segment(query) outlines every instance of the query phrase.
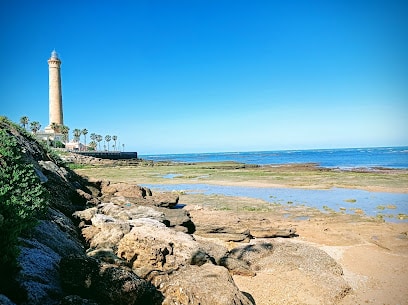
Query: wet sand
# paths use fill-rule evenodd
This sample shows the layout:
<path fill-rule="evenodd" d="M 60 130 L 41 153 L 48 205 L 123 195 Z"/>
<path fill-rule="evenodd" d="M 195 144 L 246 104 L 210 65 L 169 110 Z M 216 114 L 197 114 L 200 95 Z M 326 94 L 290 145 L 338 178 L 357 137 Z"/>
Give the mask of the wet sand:
<path fill-rule="evenodd" d="M 305 207 L 275 207 L 270 210 L 262 209 L 262 202 L 253 202 L 247 198 L 235 198 L 238 202 L 238 209 L 231 198 L 224 201 L 220 197 L 212 203 L 199 195 L 182 195 L 180 202 L 186 204 L 185 208 L 189 210 L 194 222 L 198 223 L 208 221 L 208 219 L 240 219 L 243 226 L 251 223 L 270 222 L 273 227 L 286 228 L 295 228 L 298 236 L 290 239 L 295 242 L 304 243 L 320 248 L 336 260 L 343 267 L 343 277 L 352 289 L 344 298 L 334 303 L 324 299 L 321 294 L 321 287 L 315 286 L 313 278 L 297 278 L 295 273 L 276 273 L 272 271 L 260 271 L 253 277 L 234 275 L 234 280 L 240 289 L 251 294 L 258 305 L 283 304 L 392 304 L 408 304 L 408 223 L 386 223 L 372 218 L 368 218 L 358 215 L 346 215 L 338 213 L 327 214 Z M 254 211 L 245 211 L 242 207 L 250 205 L 259 207 Z M 222 207 L 222 211 L 214 205 L 217 200 Z M 310 215 L 306 220 L 301 220 L 305 215 Z M 240 243 L 234 244 L 225 246 L 236 246 Z"/>

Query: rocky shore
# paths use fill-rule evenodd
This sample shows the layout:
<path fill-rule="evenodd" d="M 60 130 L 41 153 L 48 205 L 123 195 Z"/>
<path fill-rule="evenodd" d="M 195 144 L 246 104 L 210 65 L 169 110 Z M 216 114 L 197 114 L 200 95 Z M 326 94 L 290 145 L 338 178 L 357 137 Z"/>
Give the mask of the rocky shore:
<path fill-rule="evenodd" d="M 21 238 L 21 249 L 18 261 L 20 268 L 9 287 L 3 287 L 0 304 L 218 304 L 256 304 L 251 295 L 239 290 L 232 277 L 233 273 L 253 277 L 259 269 L 285 265 L 285 260 L 298 261 L 289 254 L 297 252 L 303 260 L 313 256 L 313 265 L 319 270 L 325 270 L 325 274 L 338 287 L 329 299 L 336 300 L 350 289 L 341 277 L 341 267 L 323 251 L 293 244 L 289 241 L 279 243 L 262 241 L 230 249 L 211 240 L 214 238 L 228 242 L 248 242 L 258 236 L 265 238 L 296 236 L 293 229 L 272 228 L 274 226 L 254 227 L 226 226 L 222 222 L 195 224 L 187 210 L 178 207 L 179 195 L 171 193 L 154 194 L 147 188 L 125 183 L 111 183 L 107 181 L 89 181 L 78 176 L 57 162 L 35 142 L 30 141 L 16 130 L 11 130 L 10 134 L 15 137 L 25 153 L 25 160 L 33 165 L 39 178 L 51 194 L 50 206 L 47 214 L 30 233 Z"/>
<path fill-rule="evenodd" d="M 315 273 L 323 283 L 330 282 L 330 290 L 325 300 L 332 302 L 346 294 L 350 288 L 342 278 L 342 268 L 324 252 L 309 246 L 296 244 L 288 240 L 265 241 L 265 238 L 296 236 L 293 228 L 274 228 L 271 224 L 253 227 L 242 227 L 228 223 L 208 222 L 197 225 L 193 222 L 188 211 L 177 207 L 179 195 L 171 193 L 152 194 L 149 189 L 123 183 L 110 183 L 106 181 L 87 181 L 85 187 L 75 189 L 76 196 L 87 208 L 72 212 L 72 220 L 57 209 L 50 209 L 49 218 L 41 221 L 29 238 L 24 239 L 19 261 L 22 268 L 17 279 L 27 298 L 22 304 L 255 304 L 250 294 L 239 291 L 231 275 L 255 276 L 257 271 L 267 268 L 282 268 L 286 265 L 307 267 L 305 271 Z M 48 162 L 41 162 L 43 175 L 69 181 L 69 172 Z M 213 239 L 229 242 L 245 242 L 249 244 L 229 249 Z M 60 201 L 60 210 L 69 211 L 75 206 Z M 264 238 L 257 243 L 257 236 Z"/>
<path fill-rule="evenodd" d="M 51 194 L 49 212 L 30 233 L 21 238 L 21 250 L 18 260 L 20 267 L 18 274 L 10 281 L 10 287 L 3 287 L 0 296 L 0 304 L 58 304 L 62 305 L 129 304 L 189 304 L 193 305 L 254 304 L 262 305 L 275 304 L 351 304 L 357 299 L 353 297 L 358 286 L 339 262 L 335 255 L 320 245 L 303 239 L 317 228 L 320 240 L 324 234 L 333 234 L 332 237 L 342 239 L 340 231 L 334 230 L 334 222 L 323 227 L 294 221 L 282 221 L 282 217 L 276 214 L 226 211 L 217 210 L 193 201 L 180 203 L 180 193 L 153 193 L 150 189 L 133 184 L 80 177 L 57 162 L 35 143 L 14 132 L 29 162 L 33 164 L 38 176 Z M 391 251 L 400 246 L 398 254 L 406 248 L 406 240 L 400 239 L 401 243 L 383 246 Z M 383 245 L 382 237 L 377 235 L 377 245 Z M 350 241 L 357 237 L 349 235 Z"/>

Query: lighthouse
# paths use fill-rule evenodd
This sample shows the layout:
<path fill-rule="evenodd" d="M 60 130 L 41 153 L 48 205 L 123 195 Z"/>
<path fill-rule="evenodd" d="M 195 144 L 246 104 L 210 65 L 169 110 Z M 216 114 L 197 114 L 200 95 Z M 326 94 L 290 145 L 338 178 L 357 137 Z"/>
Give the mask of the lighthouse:
<path fill-rule="evenodd" d="M 59 125 L 63 125 L 63 117 L 62 100 L 61 79 L 61 75 L 60 70 L 61 62 L 56 51 L 54 49 L 51 53 L 51 57 L 48 59 L 49 73 L 49 125 L 45 129 L 46 133 L 47 132 L 53 133 L 54 131 L 51 127 L 52 123 L 55 123 Z"/>

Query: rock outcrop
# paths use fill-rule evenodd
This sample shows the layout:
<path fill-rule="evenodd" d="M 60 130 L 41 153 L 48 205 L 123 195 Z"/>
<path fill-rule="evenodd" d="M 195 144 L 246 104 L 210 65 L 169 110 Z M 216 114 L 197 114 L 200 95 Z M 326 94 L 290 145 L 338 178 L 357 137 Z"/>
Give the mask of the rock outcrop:
<path fill-rule="evenodd" d="M 324 252 L 312 247 L 290 241 L 256 242 L 256 238 L 295 237 L 295 231 L 290 228 L 278 228 L 262 223 L 249 227 L 239 220 L 235 221 L 227 220 L 221 224 L 218 219 L 203 221 L 197 218 L 198 224 L 192 221 L 189 210 L 178 208 L 179 196 L 174 193 L 153 193 L 149 188 L 123 183 L 112 183 L 108 181 L 86 181 L 62 165 L 54 158 L 49 156 L 37 143 L 27 139 L 14 129 L 14 134 L 25 152 L 27 161 L 32 163 L 38 176 L 51 195 L 48 213 L 31 232 L 22 238 L 18 262 L 21 268 L 15 278 L 18 286 L 14 295 L 2 295 L 0 289 L 0 304 L 22 304 L 79 305 L 126 304 L 205 305 L 254 304 L 252 297 L 238 289 L 231 275 L 255 276 L 259 270 L 270 269 L 276 272 L 301 272 L 314 277 L 329 300 L 335 300 L 350 289 L 341 277 L 342 271 L 340 266 Z M 214 238 L 226 242 L 253 242 L 230 250 L 221 244 L 213 242 Z M 325 291 L 325 282 L 335 287 L 329 291 Z"/>
<path fill-rule="evenodd" d="M 152 282 L 155 286 L 159 287 L 165 296 L 163 305 L 170 305 L 183 304 L 200 305 L 204 304 L 223 305 L 237 304 L 244 305 L 251 305 L 254 303 L 250 299 L 237 288 L 231 276 L 225 268 L 208 263 L 201 266 L 191 265 L 180 268 L 177 272 L 157 274 L 153 277 Z"/>
<path fill-rule="evenodd" d="M 163 297 L 151 283 L 141 278 L 126 268 L 118 268 L 114 265 L 100 263 L 97 259 L 76 255 L 63 258 L 60 263 L 61 273 L 60 271 L 62 285 L 67 293 L 74 295 L 78 295 L 92 299 L 104 304 L 120 305 L 125 304 L 147 304 L 158 305 L 162 303 Z"/>
<path fill-rule="evenodd" d="M 195 227 L 187 210 L 179 209 L 174 209 L 178 201 L 178 196 L 172 193 L 154 194 L 148 189 L 136 186 L 122 184 L 112 184 L 108 182 L 101 182 L 100 199 L 101 203 L 82 211 L 78 211 L 73 214 L 82 229 L 82 234 L 88 245 L 87 255 L 100 261 L 131 270 L 137 276 L 154 284 L 163 295 L 164 299 L 163 304 L 253 304 L 235 285 L 227 269 L 216 265 L 219 259 L 212 256 L 210 242 L 199 242 L 190 233 L 194 233 Z M 210 290 L 213 298 L 206 297 Z M 196 283 L 205 283 L 205 288 L 201 285 L 197 286 Z M 223 255 L 228 251 L 222 247 Z M 226 288 L 216 290 L 214 286 Z"/>
<path fill-rule="evenodd" d="M 289 227 L 280 227 L 270 223 L 267 221 L 260 221 L 252 219 L 238 218 L 236 216 L 225 218 L 221 223 L 212 211 L 205 210 L 201 210 L 200 213 L 193 213 L 196 214 L 194 221 L 196 222 L 195 230 L 196 228 L 195 234 L 205 237 L 212 238 L 216 238 L 228 242 L 248 242 L 254 238 L 272 238 L 281 237 L 288 238 L 296 236 L 296 229 Z"/>

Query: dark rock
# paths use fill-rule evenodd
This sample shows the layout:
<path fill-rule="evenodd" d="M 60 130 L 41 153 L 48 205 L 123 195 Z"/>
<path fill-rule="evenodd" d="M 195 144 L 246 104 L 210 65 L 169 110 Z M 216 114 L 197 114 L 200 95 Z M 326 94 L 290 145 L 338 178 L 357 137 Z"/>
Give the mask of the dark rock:
<path fill-rule="evenodd" d="M 102 180 L 88 179 L 89 180 L 85 181 L 85 187 L 89 190 L 93 197 L 98 197 L 102 194 L 101 193 Z"/>
<path fill-rule="evenodd" d="M 62 213 L 53 209 L 49 209 L 48 220 L 40 220 L 38 224 L 31 233 L 30 237 L 50 248 L 62 257 L 74 253 L 83 253 L 84 249 L 80 240 L 79 240 L 76 228 L 72 221 Z"/>
<path fill-rule="evenodd" d="M 256 274 L 251 268 L 249 264 L 243 260 L 228 256 L 224 256 L 220 261 L 219 264 L 224 267 L 228 269 L 232 274 L 238 275 L 251 276 L 255 276 Z"/>
<path fill-rule="evenodd" d="M 84 256 L 69 256 L 61 260 L 60 269 L 61 281 L 65 290 L 69 293 L 81 296 L 81 297 L 93 299 L 103 304 L 121 305 L 150 304 L 161 304 L 163 298 L 153 285 L 129 271 L 112 265 L 100 265 L 97 260 Z"/>
<path fill-rule="evenodd" d="M 195 229 L 195 226 L 191 219 L 189 212 L 185 210 L 181 209 L 156 208 L 158 211 L 163 213 L 164 214 L 164 218 L 163 223 L 164 223 L 169 227 L 183 227 L 187 229 L 188 230 L 180 229 L 183 231 L 190 234 L 194 233 Z"/>
<path fill-rule="evenodd" d="M 35 172 L 36 174 L 39 178 L 41 183 L 45 183 L 49 180 L 48 179 L 38 167 L 34 167 Z"/>
<path fill-rule="evenodd" d="M 261 243 L 257 243 L 243 246 L 232 249 L 228 254 L 228 258 L 229 257 L 241 260 L 245 262 L 249 265 L 251 265 L 257 262 L 264 257 L 268 257 L 272 255 L 274 250 L 274 245 L 271 243 L 259 242 Z"/>
<path fill-rule="evenodd" d="M 55 304 L 60 296 L 63 294 L 59 279 L 58 268 L 61 257 L 76 253 L 83 253 L 84 250 L 81 241 L 77 238 L 76 229 L 71 220 L 61 213 L 53 209 L 49 209 L 49 214 L 46 220 L 40 220 L 38 224 L 31 232 L 29 238 L 23 239 L 18 260 L 21 268 L 17 276 L 17 281 L 27 296 L 27 304 Z"/>
<path fill-rule="evenodd" d="M 41 166 L 45 172 L 49 172 L 53 173 L 57 175 L 65 181 L 69 181 L 68 180 L 70 177 L 70 175 L 68 171 L 64 168 L 59 166 L 53 162 L 51 161 L 43 161 L 41 160 L 37 162 L 41 165 Z"/>
<path fill-rule="evenodd" d="M 84 299 L 76 295 L 69 295 L 65 297 L 64 297 L 59 304 L 60 305 L 99 305 L 99 304 L 92 300 L 86 299 Z"/>
<path fill-rule="evenodd" d="M 18 258 L 18 262 L 21 268 L 16 279 L 18 283 L 26 297 L 24 304 L 56 304 L 63 293 L 59 280 L 58 265 L 61 257 L 55 251 L 34 239 L 24 239 L 20 248 L 20 254 Z"/>
<path fill-rule="evenodd" d="M 199 244 L 200 249 L 210 257 L 211 261 L 213 261 L 215 264 L 220 265 L 220 263 L 221 259 L 225 257 L 228 253 L 228 249 L 224 246 L 220 245 L 205 238 L 198 236 L 194 236 L 196 240 Z"/>
<path fill-rule="evenodd" d="M 98 275 L 100 266 L 97 260 L 83 255 L 71 255 L 61 259 L 60 264 L 60 272 L 61 282 L 62 286 L 66 292 L 70 294 L 79 295 L 85 297 L 92 297 L 92 293 L 91 286 Z"/>
<path fill-rule="evenodd" d="M 116 256 L 113 249 L 107 248 L 102 248 L 100 249 L 99 249 L 87 251 L 86 255 L 90 257 L 94 258 L 102 262 L 108 263 L 109 264 L 113 264 L 117 266 L 128 266 L 128 264 L 123 260 Z"/>
<path fill-rule="evenodd" d="M 124 269 L 113 267 L 109 265 L 103 265 L 100 269 L 99 274 L 92 288 L 97 297 L 97 299 L 108 304 L 117 305 L 136 305 L 138 304 L 143 305 L 145 304 L 158 305 L 162 304 L 163 298 L 162 294 L 150 283 L 145 280 L 140 278 L 132 272 Z"/>
<path fill-rule="evenodd" d="M 9 298 L 8 299 L 5 295 L 1 294 L 0 295 L 0 305 L 15 305 L 15 303 L 13 303 Z"/>

